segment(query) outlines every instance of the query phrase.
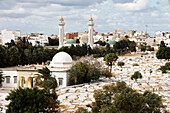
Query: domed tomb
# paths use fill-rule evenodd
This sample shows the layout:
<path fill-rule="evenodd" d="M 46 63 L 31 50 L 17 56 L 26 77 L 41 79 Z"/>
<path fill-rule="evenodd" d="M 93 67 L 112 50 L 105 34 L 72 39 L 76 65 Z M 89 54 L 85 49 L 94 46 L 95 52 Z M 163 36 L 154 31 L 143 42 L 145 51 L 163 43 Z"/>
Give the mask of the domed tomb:
<path fill-rule="evenodd" d="M 73 66 L 72 65 L 72 58 L 68 53 L 64 52 L 60 52 L 56 54 L 53 58 L 50 64 L 51 67 L 61 68 L 65 68 Z"/>

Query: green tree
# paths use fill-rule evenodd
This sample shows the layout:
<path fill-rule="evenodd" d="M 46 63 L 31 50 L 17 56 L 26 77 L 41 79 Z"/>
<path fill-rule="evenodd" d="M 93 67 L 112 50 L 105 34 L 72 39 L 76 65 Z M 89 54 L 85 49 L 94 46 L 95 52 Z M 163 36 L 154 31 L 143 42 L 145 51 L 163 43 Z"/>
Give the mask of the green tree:
<path fill-rule="evenodd" d="M 111 73 L 113 63 L 114 61 L 115 63 L 118 58 L 118 56 L 114 53 L 110 53 L 108 54 L 104 57 L 104 61 L 106 61 L 106 65 L 110 66 L 110 71 Z"/>
<path fill-rule="evenodd" d="M 21 58 L 20 55 L 21 55 L 18 48 L 16 46 L 12 46 L 11 49 L 10 47 L 8 52 L 9 58 L 9 63 L 11 66 L 15 66 L 19 64 L 18 60 L 19 62 Z"/>
<path fill-rule="evenodd" d="M 148 46 L 147 51 L 154 51 L 154 47 L 149 47 Z"/>
<path fill-rule="evenodd" d="M 76 43 L 80 43 L 79 39 L 76 39 Z"/>
<path fill-rule="evenodd" d="M 164 65 L 166 66 L 169 71 L 170 69 L 170 62 L 168 62 Z"/>
<path fill-rule="evenodd" d="M 162 73 L 166 73 L 168 69 L 167 66 L 160 66 L 159 70 L 163 71 L 162 72 Z"/>
<path fill-rule="evenodd" d="M 153 113 L 153 112 L 157 113 L 161 113 L 161 110 L 163 109 L 165 113 L 166 111 L 164 110 L 165 106 L 163 106 L 161 98 L 159 95 L 146 91 L 142 94 L 139 93 L 134 90 L 126 85 L 126 83 L 122 82 L 118 82 L 116 85 L 114 84 L 104 86 L 103 89 L 97 90 L 94 93 L 95 102 L 92 103 L 92 113 Z"/>
<path fill-rule="evenodd" d="M 45 90 L 50 91 L 52 88 L 52 93 L 54 96 L 53 97 L 53 101 L 52 102 L 53 106 L 55 106 L 56 102 L 55 100 L 57 99 L 56 93 L 56 89 L 58 85 L 56 80 L 55 77 L 51 77 L 50 70 L 46 67 L 42 68 L 44 69 L 40 69 L 37 71 L 41 74 L 36 77 L 37 79 L 36 84 L 35 85 L 45 89 Z M 53 107 L 54 108 L 52 108 L 54 112 L 55 108 Z"/>
<path fill-rule="evenodd" d="M 42 78 L 43 78 L 44 81 L 48 79 L 50 77 L 51 77 L 50 71 L 47 67 L 43 67 L 43 68 L 38 70 L 38 73 L 40 73 L 39 77 Z"/>
<path fill-rule="evenodd" d="M 162 47 L 166 47 L 165 43 L 163 42 L 165 41 L 161 41 L 160 44 L 160 49 Z"/>
<path fill-rule="evenodd" d="M 131 76 L 131 80 L 135 79 L 136 82 L 138 78 L 142 78 L 142 74 L 138 71 L 134 72 L 135 73 Z"/>
<path fill-rule="evenodd" d="M 75 84 L 80 84 L 85 82 L 89 82 L 90 78 L 91 77 L 87 77 L 88 75 L 88 69 L 87 64 L 80 62 L 77 63 L 71 67 L 70 71 L 69 69 L 69 75 L 70 73 L 71 80 L 73 83 L 73 84 L 77 85 Z"/>
<path fill-rule="evenodd" d="M 41 90 L 37 88 L 30 89 L 28 88 L 24 89 L 20 88 L 19 89 L 13 90 L 8 94 L 10 95 L 6 97 L 6 100 L 10 101 L 9 105 L 7 107 L 6 113 L 31 113 L 48 112 L 54 112 L 52 111 L 47 111 L 47 109 L 53 108 L 57 108 L 58 102 L 56 99 L 55 102 L 56 103 L 54 106 L 53 101 L 54 101 L 53 98 L 55 96 L 57 100 L 57 96 L 49 93 L 49 92 L 45 90 Z"/>
<path fill-rule="evenodd" d="M 45 89 L 48 90 L 52 89 L 53 94 L 56 94 L 55 88 L 56 89 L 58 85 L 57 86 L 57 82 L 55 78 L 56 77 L 51 77 L 50 70 L 46 67 L 42 68 L 44 69 L 40 69 L 39 68 L 38 73 L 40 73 L 40 76 L 39 74 L 37 78 L 39 78 L 39 81 L 37 81 L 36 85 Z M 42 77 L 43 80 L 41 80 Z"/>
<path fill-rule="evenodd" d="M 117 65 L 121 67 L 125 65 L 125 63 L 123 62 L 118 62 Z"/>
<path fill-rule="evenodd" d="M 129 48 L 131 52 L 136 52 L 136 44 L 133 40 L 131 43 L 130 41 Z"/>
<path fill-rule="evenodd" d="M 141 51 L 146 51 L 146 46 L 142 45 L 141 45 L 140 49 L 141 47 Z"/>
<path fill-rule="evenodd" d="M 156 54 L 156 57 L 159 59 L 165 59 L 169 60 L 170 58 L 170 47 L 161 47 Z"/>
<path fill-rule="evenodd" d="M 2 72 L 0 72 L 0 87 L 2 87 L 2 82 L 4 82 L 4 78 Z"/>
<path fill-rule="evenodd" d="M 7 50 L 9 50 L 5 47 L 1 45 L 0 46 L 0 58 L 1 62 L 0 60 L 0 66 L 1 68 L 4 67 L 8 66 L 8 61 L 7 63 L 8 59 L 8 57 Z"/>
<path fill-rule="evenodd" d="M 95 61 L 88 59 L 88 61 L 86 60 L 79 59 L 82 60 L 76 63 L 76 64 L 72 66 L 70 70 L 68 71 L 70 76 L 71 81 L 72 83 L 70 84 L 78 84 L 91 82 L 93 80 L 97 80 L 100 79 L 98 78 L 102 76 L 106 77 L 110 77 L 112 76 L 110 72 L 109 72 L 104 68 L 102 68 L 101 64 L 97 61 Z"/>

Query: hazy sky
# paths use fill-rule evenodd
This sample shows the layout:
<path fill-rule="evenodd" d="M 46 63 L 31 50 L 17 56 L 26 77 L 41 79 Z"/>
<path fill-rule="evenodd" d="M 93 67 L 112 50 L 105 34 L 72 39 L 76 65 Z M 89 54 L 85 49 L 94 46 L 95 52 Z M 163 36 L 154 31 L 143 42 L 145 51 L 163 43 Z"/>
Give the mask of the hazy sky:
<path fill-rule="evenodd" d="M 92 15 L 95 24 L 94 29 L 99 32 L 111 32 L 116 29 L 128 31 L 126 30 L 141 30 L 145 31 L 145 24 L 148 24 L 148 32 L 152 34 L 157 31 L 170 31 L 170 0 L 0 0 L 0 30 L 6 29 L 9 30 L 20 30 L 24 33 L 39 32 L 47 34 L 58 34 L 58 24 L 60 16 L 63 16 L 65 23 L 65 32 L 74 32 L 78 31 L 82 32 L 88 30 L 87 22 Z"/>

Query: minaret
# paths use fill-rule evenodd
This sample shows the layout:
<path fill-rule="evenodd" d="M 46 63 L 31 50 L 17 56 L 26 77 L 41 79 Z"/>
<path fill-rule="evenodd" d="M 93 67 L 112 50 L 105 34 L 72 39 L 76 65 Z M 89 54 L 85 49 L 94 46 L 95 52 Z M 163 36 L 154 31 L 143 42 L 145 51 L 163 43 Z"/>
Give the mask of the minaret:
<path fill-rule="evenodd" d="M 65 23 L 63 17 L 61 17 L 60 20 L 59 25 L 58 23 L 59 27 L 59 49 L 64 46 L 64 27 Z"/>
<path fill-rule="evenodd" d="M 89 28 L 88 39 L 88 46 L 89 44 L 92 49 L 93 47 L 93 42 L 94 44 L 93 35 L 93 25 L 94 27 L 93 18 L 91 16 L 88 24 Z"/>
<path fill-rule="evenodd" d="M 146 23 L 145 28 L 145 34 L 147 34 L 147 29 L 148 25 Z"/>

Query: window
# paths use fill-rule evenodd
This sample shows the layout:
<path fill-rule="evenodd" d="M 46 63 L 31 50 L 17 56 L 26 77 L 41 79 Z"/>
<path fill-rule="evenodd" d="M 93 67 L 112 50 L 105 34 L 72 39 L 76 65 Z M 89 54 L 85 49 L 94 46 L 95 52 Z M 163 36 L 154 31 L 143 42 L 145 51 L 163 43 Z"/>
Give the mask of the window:
<path fill-rule="evenodd" d="M 10 77 L 6 77 L 6 83 L 10 83 Z"/>
<path fill-rule="evenodd" d="M 17 77 L 14 77 L 14 83 L 17 83 Z"/>
<path fill-rule="evenodd" d="M 61 78 L 59 78 L 59 86 L 62 85 L 63 85 L 63 79 Z"/>

